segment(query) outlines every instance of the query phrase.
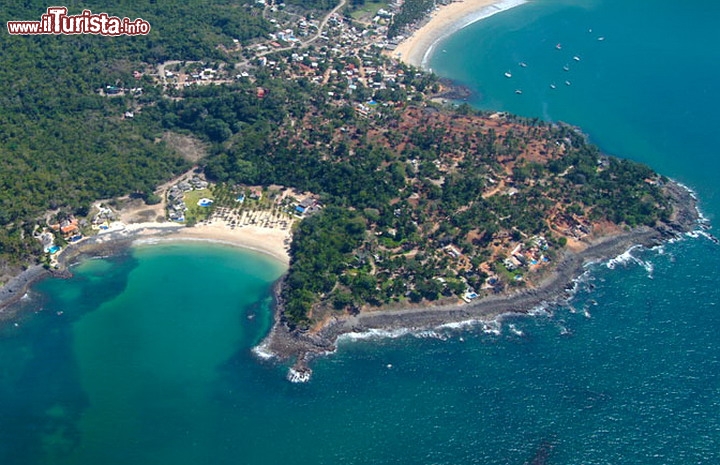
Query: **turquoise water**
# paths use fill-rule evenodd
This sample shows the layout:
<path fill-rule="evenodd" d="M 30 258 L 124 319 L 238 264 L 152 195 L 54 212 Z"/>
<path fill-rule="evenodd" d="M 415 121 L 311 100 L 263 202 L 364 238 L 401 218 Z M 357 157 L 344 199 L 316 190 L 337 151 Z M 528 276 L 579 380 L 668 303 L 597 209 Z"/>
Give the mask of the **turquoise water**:
<path fill-rule="evenodd" d="M 472 25 L 437 46 L 429 65 L 439 75 L 453 78 L 474 90 L 476 94 L 468 101 L 474 106 L 578 125 L 606 152 L 648 163 L 655 169 L 691 185 L 699 192 L 709 214 L 718 215 L 718 176 L 720 165 L 715 137 L 720 94 L 716 79 L 720 72 L 720 3 L 707 0 L 692 0 L 682 3 L 660 0 L 649 3 L 637 0 L 535 0 L 529 3 Z M 509 70 L 513 78 L 504 77 Z M 571 71 L 562 70 L 566 64 Z"/>
<path fill-rule="evenodd" d="M 656 250 L 636 251 L 622 263 L 590 265 L 571 304 L 531 318 L 515 318 L 484 330 L 481 325 L 365 341 L 343 341 L 337 354 L 317 361 L 311 382 L 293 385 L 284 379 L 285 367 L 257 360 L 250 351 L 270 327 L 269 287 L 282 270 L 264 257 L 225 247 L 195 244 L 145 246 L 118 257 L 84 262 L 71 280 L 45 280 L 33 289 L 18 325 L 0 327 L 0 464 L 337 464 L 669 464 L 720 464 L 720 280 L 720 247 L 701 237 L 685 239 Z M 478 93 L 472 104 L 581 125 L 605 151 L 643 161 L 697 189 L 707 216 L 716 217 L 720 209 L 714 177 L 719 173 L 713 137 L 718 99 L 714 81 L 719 63 L 715 28 L 719 8 L 712 2 L 689 2 L 681 9 L 661 0 L 651 8 L 638 1 L 601 0 L 581 2 L 537 1 L 475 25 L 439 48 L 431 66 L 472 86 Z M 562 79 L 570 72 L 573 84 L 550 91 L 549 81 Z"/>
<path fill-rule="evenodd" d="M 716 463 L 720 457 L 720 394 L 717 304 L 720 290 L 712 270 L 720 266 L 716 245 L 705 239 L 689 239 L 652 251 L 636 252 L 636 258 L 610 268 L 602 263 L 591 266 L 569 308 L 555 309 L 552 315 L 507 320 L 493 332 L 480 326 L 365 341 L 342 341 L 338 354 L 318 361 L 310 383 L 294 385 L 284 380 L 284 368 L 256 360 L 249 351 L 270 325 L 267 288 L 279 270 L 266 260 L 231 249 L 205 246 L 154 246 L 110 259 L 89 261 L 77 268 L 74 279 L 44 281 L 24 304 L 37 311 L 2 329 L 0 340 L 0 461 L 4 464 L 146 464 L 169 463 L 329 464 L 340 463 L 525 464 L 546 449 L 548 464 Z"/>

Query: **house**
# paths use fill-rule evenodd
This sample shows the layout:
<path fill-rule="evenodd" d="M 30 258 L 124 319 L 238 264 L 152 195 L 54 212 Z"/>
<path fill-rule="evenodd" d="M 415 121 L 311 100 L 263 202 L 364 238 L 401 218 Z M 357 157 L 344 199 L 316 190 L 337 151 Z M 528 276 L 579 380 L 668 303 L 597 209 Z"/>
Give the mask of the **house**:
<path fill-rule="evenodd" d="M 47 232 L 43 232 L 39 237 L 39 239 L 43 247 L 45 252 L 48 252 L 50 249 L 54 244 L 54 239 L 53 235 Z"/>
<path fill-rule="evenodd" d="M 60 223 L 60 231 L 63 235 L 68 236 L 79 232 L 78 219 L 73 218 L 69 220 L 65 220 Z"/>
<path fill-rule="evenodd" d="M 315 205 L 316 203 L 315 199 L 314 199 L 310 197 L 307 198 L 302 200 L 299 204 L 299 206 L 303 207 L 305 209 L 309 208 Z"/>
<path fill-rule="evenodd" d="M 295 213 L 297 216 L 310 215 L 317 212 L 321 209 L 321 206 L 314 197 L 307 197 L 299 202 L 294 208 L 293 213 Z"/>
<path fill-rule="evenodd" d="M 311 215 L 318 212 L 322 207 L 315 198 L 309 197 L 299 202 L 298 207 L 296 207 L 296 211 L 298 211 L 297 208 L 299 207 L 305 215 Z"/>
<path fill-rule="evenodd" d="M 177 186 L 173 186 L 168 192 L 167 197 L 170 202 L 173 202 L 177 200 L 182 200 L 184 194 Z"/>
<path fill-rule="evenodd" d="M 100 205 L 99 210 L 92 222 L 93 224 L 98 225 L 111 222 L 117 220 L 117 214 L 113 212 L 110 208 Z"/>
<path fill-rule="evenodd" d="M 503 263 L 509 271 L 512 271 L 518 268 L 522 265 L 521 262 L 519 262 L 515 256 L 513 256 L 506 258 L 503 262 Z"/>
<path fill-rule="evenodd" d="M 462 256 L 462 252 L 453 245 L 451 244 L 450 244 L 443 248 L 450 256 L 454 258 L 458 258 Z"/>
<path fill-rule="evenodd" d="M 198 176 L 194 176 L 189 182 L 192 188 L 198 190 L 203 189 L 208 187 L 209 183 L 203 180 L 199 177 Z"/>
<path fill-rule="evenodd" d="M 461 298 L 467 303 L 469 303 L 479 297 L 477 293 L 473 290 L 469 288 L 464 294 Z"/>

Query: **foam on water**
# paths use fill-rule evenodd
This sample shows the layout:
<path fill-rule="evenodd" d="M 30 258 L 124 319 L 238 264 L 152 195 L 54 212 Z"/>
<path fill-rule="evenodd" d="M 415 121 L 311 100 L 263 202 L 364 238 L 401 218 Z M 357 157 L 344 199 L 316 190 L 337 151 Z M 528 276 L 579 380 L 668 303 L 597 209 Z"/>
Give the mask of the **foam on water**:
<path fill-rule="evenodd" d="M 165 240 L 163 239 L 150 237 L 148 238 L 143 238 L 134 240 L 133 243 L 135 245 L 156 245 L 161 243 Z"/>
<path fill-rule="evenodd" d="M 548 303 L 542 303 L 529 310 L 527 314 L 530 316 L 548 317 L 552 315 Z"/>
<path fill-rule="evenodd" d="M 455 33 L 479 21 L 490 17 L 496 14 L 500 13 L 527 3 L 527 0 L 504 0 L 495 3 L 470 14 L 448 27 L 444 32 L 442 36 L 437 39 L 426 51 L 421 62 L 421 68 L 427 69 L 427 64 L 435 49 L 438 43 Z"/>
<path fill-rule="evenodd" d="M 639 261 L 632 254 L 633 250 L 640 248 L 641 246 L 636 245 L 627 250 L 619 255 L 607 261 L 605 264 L 607 268 L 613 270 L 619 265 L 628 265 L 632 263 L 636 263 Z"/>
<path fill-rule="evenodd" d="M 519 330 L 515 324 L 509 324 L 508 327 L 511 333 L 515 334 L 517 336 L 524 337 L 525 335 L 525 333 L 521 330 Z"/>
<path fill-rule="evenodd" d="M 465 320 L 457 322 L 452 322 L 443 324 L 437 327 L 439 329 L 458 330 L 462 330 L 469 329 L 472 327 L 476 326 L 481 323 L 481 320 L 473 319 L 468 319 L 470 320 Z"/>
<path fill-rule="evenodd" d="M 376 339 L 394 339 L 402 337 L 412 332 L 412 330 L 407 328 L 400 328 L 392 330 L 375 329 L 371 329 L 361 332 L 351 332 L 343 334 L 338 337 L 338 342 L 345 341 L 371 340 Z"/>
<path fill-rule="evenodd" d="M 420 330 L 422 331 L 413 332 L 409 333 L 413 336 L 420 339 L 428 339 L 447 340 L 448 336 L 433 330 Z"/>
<path fill-rule="evenodd" d="M 338 337 L 338 343 L 385 339 L 397 339 L 407 336 L 419 339 L 432 339 L 446 341 L 450 339 L 452 333 L 463 333 L 478 328 L 484 333 L 497 336 L 501 335 L 505 322 L 507 318 L 547 316 L 551 315 L 546 304 L 544 303 L 536 306 L 525 314 L 521 314 L 510 312 L 501 314 L 491 318 L 470 319 L 454 322 L 445 323 L 437 326 L 432 329 L 414 328 L 380 329 L 370 329 L 365 331 L 344 333 Z M 510 331 L 517 335 L 525 335 L 517 332 L 517 327 L 511 323 L 509 327 Z"/>
<path fill-rule="evenodd" d="M 289 368 L 287 376 L 287 380 L 293 383 L 307 383 L 311 378 L 312 372 L 309 370 L 303 370 L 301 371 L 294 368 Z"/>
<path fill-rule="evenodd" d="M 268 348 L 268 343 L 264 342 L 252 348 L 252 353 L 259 358 L 263 360 L 268 360 L 274 358 L 275 354 L 271 352 Z"/>

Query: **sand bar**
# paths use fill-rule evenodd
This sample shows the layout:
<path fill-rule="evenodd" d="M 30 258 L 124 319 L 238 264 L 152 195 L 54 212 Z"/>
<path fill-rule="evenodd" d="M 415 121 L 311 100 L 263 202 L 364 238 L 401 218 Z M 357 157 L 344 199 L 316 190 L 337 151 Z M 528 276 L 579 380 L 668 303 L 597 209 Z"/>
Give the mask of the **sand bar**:
<path fill-rule="evenodd" d="M 417 67 L 426 68 L 427 62 L 434 48 L 439 41 L 475 22 L 511 8 L 527 3 L 526 0 L 461 0 L 442 7 L 431 13 L 428 21 L 399 44 L 396 49 L 392 52 L 392 56 L 397 58 L 406 63 Z"/>

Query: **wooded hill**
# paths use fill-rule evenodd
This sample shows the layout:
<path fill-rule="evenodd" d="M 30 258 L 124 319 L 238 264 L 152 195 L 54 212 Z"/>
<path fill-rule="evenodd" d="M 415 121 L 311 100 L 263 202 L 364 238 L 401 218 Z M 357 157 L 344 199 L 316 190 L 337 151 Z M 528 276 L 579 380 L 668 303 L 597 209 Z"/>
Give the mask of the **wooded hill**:
<path fill-rule="evenodd" d="M 671 214 L 669 205 L 660 188 L 663 181 L 647 167 L 629 161 L 604 157 L 575 128 L 508 116 L 477 113 L 465 106 L 450 111 L 429 103 L 392 102 L 369 116 L 361 113 L 351 99 L 330 99 L 321 87 L 302 81 L 281 81 L 265 75 L 254 82 L 187 90 L 182 99 L 162 102 L 144 115 L 175 131 L 188 130 L 214 145 L 205 170 L 210 179 L 233 184 L 278 184 L 319 193 L 326 210 L 302 222 L 294 236 L 291 267 L 284 292 L 286 317 L 292 324 L 305 326 L 333 311 L 356 311 L 366 306 L 464 296 L 469 289 L 478 294 L 504 291 L 507 287 L 527 285 L 552 266 L 551 261 L 566 242 L 591 234 L 596 224 L 604 228 L 652 225 Z M 513 258 L 541 263 L 512 267 L 504 261 Z M 255 97 L 257 84 L 268 90 L 266 99 Z"/>
<path fill-rule="evenodd" d="M 150 76 L 136 81 L 132 71 L 145 71 L 163 60 L 225 59 L 217 44 L 233 44 L 233 39 L 245 40 L 265 34 L 271 26 L 260 17 L 261 9 L 246 8 L 226 0 L 165 0 L 161 2 L 142 2 L 122 0 L 117 2 L 73 1 L 65 3 L 69 14 L 80 14 L 84 8 L 121 17 L 142 18 L 150 22 L 152 29 L 148 36 L 104 37 L 87 35 L 67 36 L 12 36 L 5 32 L 0 35 L 0 84 L 0 225 L 0 265 L 27 263 L 40 252 L 37 242 L 28 238 L 37 217 L 47 210 L 63 209 L 82 214 L 93 200 L 135 193 L 146 196 L 159 183 L 187 169 L 188 164 L 157 141 L 159 134 L 152 128 L 122 120 L 121 114 L 139 105 L 150 104 L 161 97 Z M 47 1 L 30 0 L 3 5 L 3 23 L 8 20 L 39 20 L 48 7 Z M 101 96 L 98 91 L 109 85 L 124 88 L 143 88 L 142 95 Z"/>
<path fill-rule="evenodd" d="M 0 179 L 0 258 L 11 263 L 26 262 L 40 251 L 29 233 L 45 210 L 59 209 L 83 215 L 92 200 L 132 193 L 148 197 L 156 185 L 189 167 L 159 140 L 168 130 L 202 139 L 211 149 L 201 163 L 209 180 L 230 184 L 257 185 L 277 184 L 317 193 L 325 209 L 299 224 L 292 243 L 290 268 L 283 294 L 285 318 L 293 326 L 306 327 L 334 312 L 354 312 L 370 306 L 477 296 L 531 283 L 552 267 L 557 251 L 593 233 L 656 223 L 670 216 L 670 205 L 662 190 L 663 179 L 646 167 L 629 161 L 604 157 L 574 128 L 504 115 L 481 114 L 465 106 L 453 109 L 441 108 L 422 96 L 438 86 L 434 79 L 399 65 L 391 65 L 393 78 L 379 74 L 350 94 L 341 77 L 321 83 L 297 74 L 301 68 L 289 52 L 275 56 L 276 68 L 254 68 L 252 75 L 217 85 L 189 86 L 166 96 L 158 78 L 149 75 L 158 59 L 216 58 L 218 38 L 232 40 L 230 25 L 256 24 L 259 35 L 266 26 L 255 10 L 224 2 L 188 2 L 138 7 L 121 1 L 111 13 L 150 20 L 154 30 L 147 38 L 59 37 L 1 37 L 0 76 L 7 90 L 0 94 L 0 161 L 3 175 Z M 335 56 L 317 67 L 326 76 L 339 76 L 366 61 L 379 70 L 389 59 L 365 50 L 357 56 Z M 38 19 L 45 6 L 9 12 L 13 18 Z M 144 90 L 110 97 L 99 94 L 107 85 Z M 138 110 L 132 119 L 120 117 L 127 110 Z M 132 75 L 135 70 L 144 71 L 140 80 Z M 196 32 L 187 31 L 198 20 Z"/>

